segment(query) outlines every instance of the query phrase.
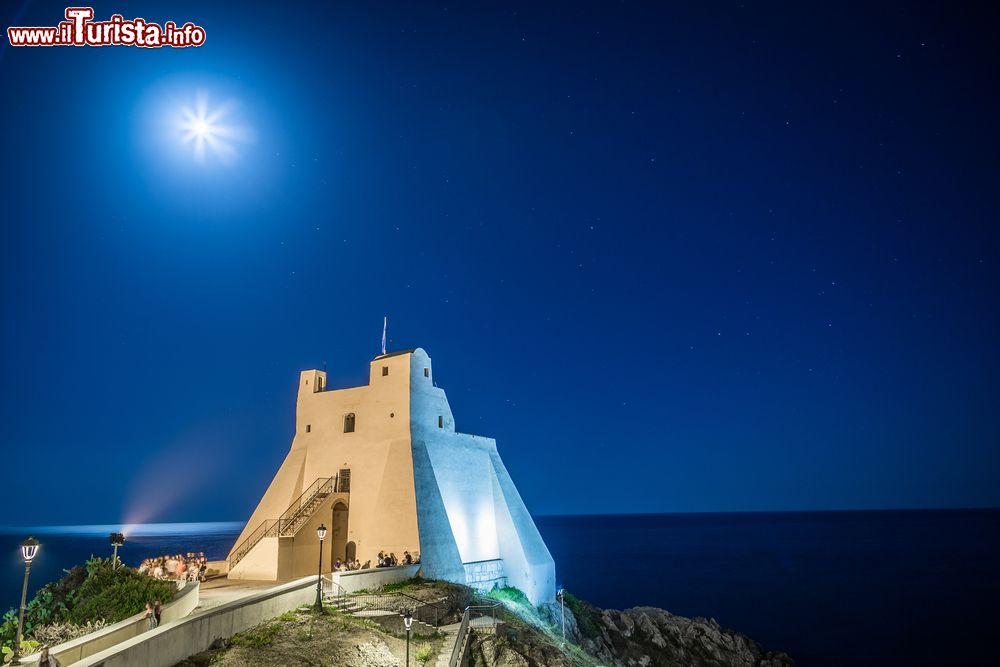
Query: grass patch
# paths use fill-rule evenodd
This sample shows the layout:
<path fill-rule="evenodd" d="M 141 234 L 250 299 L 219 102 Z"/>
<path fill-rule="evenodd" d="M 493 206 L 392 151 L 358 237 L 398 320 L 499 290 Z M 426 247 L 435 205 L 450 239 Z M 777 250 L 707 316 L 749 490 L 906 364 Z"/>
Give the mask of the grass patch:
<path fill-rule="evenodd" d="M 382 587 L 382 591 L 388 593 L 401 591 L 405 589 L 424 584 L 425 580 L 420 577 L 412 577 L 412 578 L 399 582 L 391 583 L 387 584 Z"/>
<path fill-rule="evenodd" d="M 324 608 L 324 616 L 330 624 L 342 631 L 346 631 L 352 628 L 361 628 L 379 633 L 388 636 L 394 636 L 384 628 L 374 621 L 345 613 L 333 608 Z"/>
<path fill-rule="evenodd" d="M 528 610 L 534 610 L 534 607 L 523 591 L 515 587 L 494 588 L 484 595 L 487 597 L 502 603 L 506 606 L 523 607 Z"/>
<path fill-rule="evenodd" d="M 230 646 L 245 646 L 255 648 L 262 648 L 270 646 L 276 637 L 282 632 L 282 626 L 274 622 L 255 627 L 243 633 L 238 633 L 230 639 Z"/>

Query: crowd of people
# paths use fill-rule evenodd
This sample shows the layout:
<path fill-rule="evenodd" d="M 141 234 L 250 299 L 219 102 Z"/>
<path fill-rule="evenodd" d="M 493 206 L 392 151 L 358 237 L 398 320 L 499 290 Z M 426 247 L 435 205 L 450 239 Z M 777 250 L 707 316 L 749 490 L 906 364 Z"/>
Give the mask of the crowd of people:
<path fill-rule="evenodd" d="M 352 561 L 342 560 L 338 558 L 334 564 L 334 571 L 340 571 L 338 572 L 366 569 L 371 567 L 371 561 L 366 561 L 363 565 L 356 559 Z"/>
<path fill-rule="evenodd" d="M 208 560 L 202 552 L 194 553 L 190 552 L 185 555 L 180 554 L 160 556 L 143 560 L 138 569 L 139 573 L 159 579 L 169 579 L 183 581 L 205 581 Z"/>
<path fill-rule="evenodd" d="M 405 550 L 402 559 L 398 559 L 394 553 L 388 553 L 380 551 L 377 557 L 377 562 L 375 566 L 380 568 L 414 564 L 420 562 L 419 555 L 415 557 Z M 368 569 L 372 567 L 371 560 L 367 560 L 363 565 L 359 560 L 342 560 L 338 558 L 334 563 L 333 570 L 340 572 Z"/>
<path fill-rule="evenodd" d="M 194 553 L 190 552 L 185 555 L 179 554 L 154 557 L 143 560 L 137 569 L 139 573 L 158 579 L 165 579 L 183 581 L 205 581 L 208 561 L 202 552 Z M 396 553 L 379 551 L 375 567 L 381 568 L 415 564 L 420 562 L 419 554 L 414 555 L 404 550 L 402 558 L 397 558 Z M 362 563 L 358 560 L 342 560 L 338 558 L 334 564 L 333 570 L 340 572 L 368 569 L 372 567 L 371 559 Z"/>
<path fill-rule="evenodd" d="M 402 559 L 397 559 L 395 553 L 385 553 L 381 551 L 378 554 L 376 567 L 392 567 L 400 565 L 408 565 L 420 562 L 419 554 L 415 557 L 407 551 L 404 551 Z"/>

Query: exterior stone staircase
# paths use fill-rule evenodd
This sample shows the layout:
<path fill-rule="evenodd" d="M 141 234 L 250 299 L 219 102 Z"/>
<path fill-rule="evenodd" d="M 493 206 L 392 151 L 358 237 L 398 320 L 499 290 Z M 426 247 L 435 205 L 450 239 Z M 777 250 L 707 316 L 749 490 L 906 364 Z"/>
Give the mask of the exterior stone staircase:
<path fill-rule="evenodd" d="M 501 624 L 498 616 L 501 606 L 499 602 L 474 594 L 474 605 L 465 608 L 461 622 L 442 625 L 445 608 L 433 602 L 422 601 L 403 593 L 348 593 L 331 577 L 323 576 L 323 596 L 326 604 L 344 613 L 374 621 L 394 632 L 402 632 L 404 610 L 411 609 L 413 616 L 412 629 L 416 635 L 438 633 L 444 634 L 440 652 L 434 664 L 435 667 L 457 667 L 470 649 L 473 630 L 495 633 Z"/>
<path fill-rule="evenodd" d="M 348 593 L 331 577 L 323 576 L 324 600 L 326 604 L 344 613 L 374 621 L 393 632 L 405 633 L 404 613 L 409 610 L 412 619 L 411 630 L 415 636 L 429 636 L 442 631 L 441 624 L 446 616 L 446 608 L 440 604 L 441 600 L 436 602 L 420 600 L 402 592 L 380 593 Z"/>
<path fill-rule="evenodd" d="M 442 648 L 438 656 L 434 667 L 450 667 L 450 663 L 454 646 L 462 629 L 462 623 L 454 623 L 440 628 L 440 631 L 444 634 L 444 638 L 441 644 Z"/>
<path fill-rule="evenodd" d="M 489 632 L 495 635 L 500 624 L 498 620 L 498 611 L 501 606 L 499 602 L 482 599 L 483 604 L 470 606 L 465 609 L 461 622 L 441 628 L 446 636 L 442 651 L 439 655 L 435 667 L 457 667 L 465 663 L 473 641 L 473 631 Z"/>
<path fill-rule="evenodd" d="M 399 604 L 368 604 L 364 598 L 372 596 L 349 596 L 326 597 L 327 604 L 344 613 L 350 614 L 356 617 L 369 619 L 394 631 L 403 627 L 403 610 L 388 607 L 402 606 L 408 601 L 398 600 Z M 412 625 L 413 634 L 424 635 L 433 634 L 441 630 L 437 626 L 413 616 Z"/>
<path fill-rule="evenodd" d="M 304 491 L 282 514 L 277 520 L 265 520 L 245 539 L 230 552 L 229 567 L 230 572 L 264 537 L 293 537 L 337 487 L 337 477 L 319 478 Z"/>

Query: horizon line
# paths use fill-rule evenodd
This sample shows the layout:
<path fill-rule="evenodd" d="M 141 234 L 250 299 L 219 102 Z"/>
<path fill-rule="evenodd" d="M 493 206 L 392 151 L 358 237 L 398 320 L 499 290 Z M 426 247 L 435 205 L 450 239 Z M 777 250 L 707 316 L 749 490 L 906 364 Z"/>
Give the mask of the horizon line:
<path fill-rule="evenodd" d="M 207 520 L 195 521 L 150 522 L 136 524 L 118 523 L 34 525 L 26 526 L 16 526 L 0 525 L 0 534 L 32 533 L 45 534 L 72 533 L 83 534 L 92 533 L 96 535 L 106 532 L 119 531 L 134 535 L 159 535 L 183 532 L 187 526 L 213 527 L 221 532 L 242 527 L 247 523 L 242 520 Z M 533 517 L 601 517 L 624 516 L 703 515 L 793 514 L 877 513 L 991 511 L 1000 510 L 999 506 L 970 506 L 961 507 L 900 508 L 826 509 L 748 510 L 655 511 L 642 512 L 638 511 L 582 513 L 544 513 L 532 514 Z"/>
<path fill-rule="evenodd" d="M 993 511 L 1000 510 L 1000 506 L 962 506 L 960 507 L 926 507 L 904 508 L 844 508 L 822 509 L 790 509 L 768 510 L 701 510 L 679 511 L 638 511 L 579 513 L 545 513 L 531 514 L 535 517 L 566 517 L 589 516 L 646 516 L 669 515 L 722 515 L 745 514 L 809 514 L 832 513 L 865 513 L 884 512 L 888 513 L 911 512 L 949 512 L 972 511 Z"/>

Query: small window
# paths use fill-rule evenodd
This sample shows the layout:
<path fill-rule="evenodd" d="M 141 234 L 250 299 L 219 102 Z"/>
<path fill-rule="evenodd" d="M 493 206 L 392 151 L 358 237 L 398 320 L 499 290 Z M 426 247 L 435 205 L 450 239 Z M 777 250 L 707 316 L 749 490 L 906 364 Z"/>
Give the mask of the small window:
<path fill-rule="evenodd" d="M 311 425 L 309 424 L 307 424 L 305 428 L 305 432 L 308 433 L 312 432 L 311 431 Z"/>
<path fill-rule="evenodd" d="M 423 370 L 424 377 L 429 377 L 429 368 L 425 367 Z"/>
<path fill-rule="evenodd" d="M 438 415 L 438 428 L 443 428 L 443 416 Z"/>
<path fill-rule="evenodd" d="M 320 376 L 317 381 L 317 385 L 318 391 L 323 391 L 324 389 L 324 379 Z"/>
<path fill-rule="evenodd" d="M 356 421 L 354 412 L 349 414 L 345 415 L 344 422 L 344 433 L 351 433 L 355 431 L 355 423 Z"/>
<path fill-rule="evenodd" d="M 382 376 L 387 376 L 389 373 L 389 369 L 387 366 L 383 366 L 382 369 Z"/>

